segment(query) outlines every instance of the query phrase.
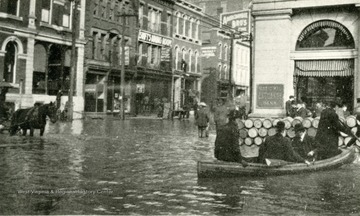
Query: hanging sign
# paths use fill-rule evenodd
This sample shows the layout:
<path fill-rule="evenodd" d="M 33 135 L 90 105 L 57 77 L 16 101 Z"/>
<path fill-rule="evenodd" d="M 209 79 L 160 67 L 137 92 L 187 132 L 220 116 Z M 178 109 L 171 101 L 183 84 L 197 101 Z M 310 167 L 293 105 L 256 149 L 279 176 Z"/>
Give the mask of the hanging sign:
<path fill-rule="evenodd" d="M 220 27 L 223 25 L 227 25 L 239 32 L 245 32 L 250 33 L 251 29 L 251 21 L 250 23 L 251 14 L 250 10 L 240 10 L 242 11 L 238 11 L 226 13 L 222 13 L 220 16 L 221 23 L 219 24 L 221 25 Z"/>
<path fill-rule="evenodd" d="M 140 30 L 138 39 L 141 41 L 148 42 L 160 45 L 167 46 L 171 46 L 172 44 L 172 39 L 167 38 L 157 35 L 156 35 L 149 33 L 141 31 Z"/>

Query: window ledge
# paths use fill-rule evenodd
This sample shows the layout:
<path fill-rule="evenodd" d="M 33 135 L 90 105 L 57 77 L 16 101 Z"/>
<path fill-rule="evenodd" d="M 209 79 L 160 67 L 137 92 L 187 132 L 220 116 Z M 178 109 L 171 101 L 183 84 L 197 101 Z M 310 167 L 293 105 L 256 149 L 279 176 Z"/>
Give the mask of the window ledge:
<path fill-rule="evenodd" d="M 5 18 L 21 21 L 23 21 L 23 17 L 19 17 L 14 15 L 1 12 L 0 13 L 0 18 Z"/>
<path fill-rule="evenodd" d="M 45 22 L 41 21 L 40 23 L 40 27 L 41 26 L 54 29 L 54 30 L 61 31 L 71 32 L 71 29 L 69 28 L 55 25 L 49 24 Z"/>

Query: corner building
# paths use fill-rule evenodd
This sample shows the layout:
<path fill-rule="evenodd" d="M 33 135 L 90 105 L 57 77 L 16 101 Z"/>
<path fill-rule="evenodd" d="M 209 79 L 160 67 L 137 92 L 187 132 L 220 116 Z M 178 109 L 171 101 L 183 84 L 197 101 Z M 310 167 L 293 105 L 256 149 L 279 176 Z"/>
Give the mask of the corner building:
<path fill-rule="evenodd" d="M 316 102 L 327 102 L 335 100 L 347 105 L 351 109 L 360 102 L 359 69 L 359 54 L 358 50 L 360 39 L 360 9 L 360 1 L 351 0 L 335 1 L 317 0 L 319 1 L 294 0 L 282 1 L 254 0 L 252 14 L 255 18 L 254 27 L 255 32 L 254 43 L 254 49 L 253 104 L 254 116 L 283 116 L 285 112 L 285 101 L 292 95 L 305 102 L 310 109 Z"/>
<path fill-rule="evenodd" d="M 70 82 L 70 65 L 72 38 L 71 34 L 74 26 L 72 22 L 74 3 L 69 1 L 49 0 L 2 0 L 0 6 L 0 21 L 1 25 L 0 38 L 0 80 L 9 83 L 19 88 L 10 89 L 6 97 L 6 103 L 14 109 L 30 107 L 37 103 L 41 104 L 56 100 L 56 95 L 60 89 L 63 93 L 61 100 L 61 108 L 63 110 L 68 97 Z M 83 68 L 84 46 L 85 43 L 83 29 L 84 31 L 85 0 L 80 0 L 79 5 L 77 9 L 78 19 L 76 47 L 77 49 L 76 73 L 74 100 L 74 118 L 82 118 L 84 104 L 83 97 Z"/>

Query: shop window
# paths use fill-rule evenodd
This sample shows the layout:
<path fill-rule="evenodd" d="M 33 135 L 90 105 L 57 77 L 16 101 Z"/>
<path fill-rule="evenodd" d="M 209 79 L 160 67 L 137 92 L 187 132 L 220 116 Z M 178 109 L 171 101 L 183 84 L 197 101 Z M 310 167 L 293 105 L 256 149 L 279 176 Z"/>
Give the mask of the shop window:
<path fill-rule="evenodd" d="M 46 67 L 47 61 L 46 63 L 47 56 L 47 52 L 45 46 L 41 44 L 36 44 L 34 48 L 34 53 L 36 53 L 36 55 L 34 55 L 34 62 L 33 81 L 33 93 L 36 94 L 45 94 L 46 92 Z"/>
<path fill-rule="evenodd" d="M 3 80 L 6 82 L 15 83 L 16 64 L 17 56 L 17 47 L 16 42 L 15 42 L 12 41 L 7 43 L 5 50 L 4 67 L 4 75 Z"/>
<path fill-rule="evenodd" d="M 300 35 L 297 42 L 296 49 L 337 49 L 341 48 L 344 49 L 355 48 L 354 40 L 351 34 L 348 29 L 341 24 L 337 22 L 329 20 L 322 20 L 311 24 L 304 29 Z"/>

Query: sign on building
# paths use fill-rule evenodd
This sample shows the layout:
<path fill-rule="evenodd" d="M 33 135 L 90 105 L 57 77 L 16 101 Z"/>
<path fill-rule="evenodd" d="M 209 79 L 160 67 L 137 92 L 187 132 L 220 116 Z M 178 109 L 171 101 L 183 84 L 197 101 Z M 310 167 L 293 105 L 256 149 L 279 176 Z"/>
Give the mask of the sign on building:
<path fill-rule="evenodd" d="M 172 39 L 171 39 L 157 35 L 141 31 L 139 33 L 139 38 L 138 36 L 139 41 L 147 42 L 164 46 L 171 46 L 172 44 Z"/>
<path fill-rule="evenodd" d="M 283 102 L 284 94 L 284 85 L 282 84 L 258 84 L 257 87 L 257 108 L 270 109 L 279 108 L 283 108 L 284 106 L 284 100 Z"/>
<path fill-rule="evenodd" d="M 207 58 L 211 57 L 215 57 L 216 55 L 216 53 L 217 47 L 213 46 L 211 47 L 202 47 L 201 50 L 201 56 Z"/>
<path fill-rule="evenodd" d="M 221 21 L 221 25 L 226 25 L 230 26 L 234 30 L 240 32 L 245 32 L 250 33 L 251 29 L 251 21 L 250 23 L 251 14 L 250 10 L 241 10 L 243 11 L 238 11 L 226 13 L 222 13 L 220 16 Z"/>

